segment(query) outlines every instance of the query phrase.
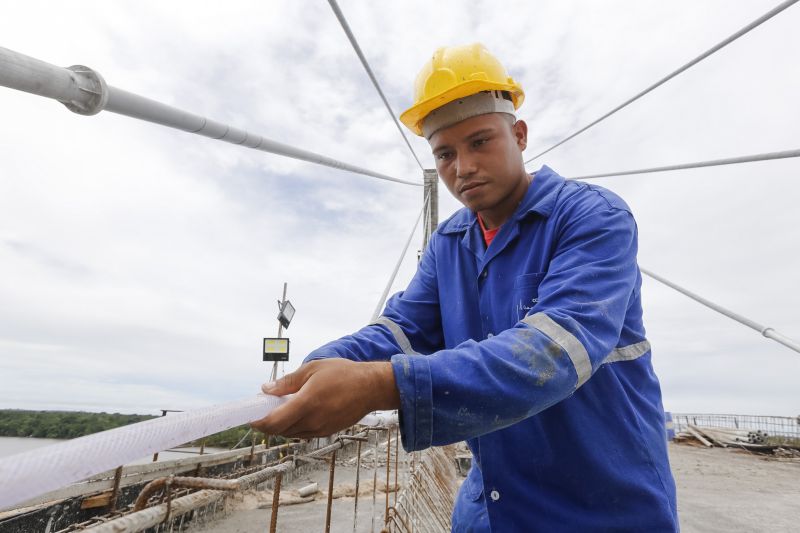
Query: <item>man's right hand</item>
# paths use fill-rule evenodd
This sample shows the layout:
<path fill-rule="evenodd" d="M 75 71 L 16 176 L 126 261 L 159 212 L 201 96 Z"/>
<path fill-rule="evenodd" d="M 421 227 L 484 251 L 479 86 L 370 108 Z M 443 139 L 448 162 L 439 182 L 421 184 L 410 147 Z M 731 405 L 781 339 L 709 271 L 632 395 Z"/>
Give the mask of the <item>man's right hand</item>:
<path fill-rule="evenodd" d="M 387 362 L 355 362 L 340 358 L 331 358 L 312 361 L 303 365 L 296 371 L 274 382 L 265 384 L 262 388 L 263 393 L 278 396 L 294 394 L 292 398 L 272 411 L 267 417 L 251 423 L 252 428 L 267 434 L 304 438 L 327 436 L 353 425 L 371 411 L 400 408 L 400 400 L 391 363 Z"/>

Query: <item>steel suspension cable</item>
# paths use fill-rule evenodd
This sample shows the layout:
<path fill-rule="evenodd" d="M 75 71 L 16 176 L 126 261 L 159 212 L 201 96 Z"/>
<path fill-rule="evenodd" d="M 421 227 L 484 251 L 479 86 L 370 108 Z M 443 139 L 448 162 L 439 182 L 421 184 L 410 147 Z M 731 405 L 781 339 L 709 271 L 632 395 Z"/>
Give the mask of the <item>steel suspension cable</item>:
<path fill-rule="evenodd" d="M 595 120 L 587 125 L 529 159 L 524 162 L 527 164 L 576 137 L 655 89 L 713 54 L 786 9 L 800 0 L 787 0 L 780 4 L 752 22 L 679 68 Z"/>
<path fill-rule="evenodd" d="M 705 161 L 633 170 L 622 171 L 588 175 L 568 178 L 575 180 L 584 180 L 607 177 L 660 172 L 717 166 L 781 159 L 800 157 L 800 149 L 790 150 L 737 157 Z"/>
<path fill-rule="evenodd" d="M 761 324 L 727 309 L 672 282 L 646 269 L 640 267 L 640 271 L 644 274 L 712 309 L 746 326 L 759 332 L 765 337 L 769 338 L 783 345 L 796 352 L 800 353 L 800 343 L 780 333 L 773 328 Z"/>
<path fill-rule="evenodd" d="M 105 110 L 172 128 L 270 153 L 385 180 L 410 185 L 422 186 L 422 183 L 403 180 L 266 138 L 138 95 L 106 84 L 99 73 L 85 66 L 59 67 L 4 48 L 0 47 L 0 85 L 61 101 L 71 111 L 85 115 L 93 115 Z"/>
<path fill-rule="evenodd" d="M 390 290 L 395 280 L 400 267 L 409 247 L 420 221 L 428 206 L 430 200 L 430 196 L 426 196 L 423 206 L 418 215 L 404 247 L 378 303 L 371 318 L 371 323 L 376 321 L 380 315 L 387 298 Z"/>
<path fill-rule="evenodd" d="M 334 13 L 352 46 L 384 104 L 390 116 L 395 124 L 405 143 L 408 147 L 412 155 L 418 164 L 421 170 L 425 170 L 409 141 L 387 99 L 379 84 L 379 83 L 359 45 L 347 21 L 336 0 L 328 0 L 329 3 Z"/>

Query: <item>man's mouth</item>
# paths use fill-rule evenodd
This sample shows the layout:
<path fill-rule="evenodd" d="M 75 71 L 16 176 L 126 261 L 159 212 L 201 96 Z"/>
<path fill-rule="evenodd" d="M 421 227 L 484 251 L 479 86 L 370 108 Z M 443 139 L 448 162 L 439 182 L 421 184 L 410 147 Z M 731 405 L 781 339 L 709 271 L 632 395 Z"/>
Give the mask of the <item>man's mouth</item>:
<path fill-rule="evenodd" d="M 482 186 L 486 184 L 486 182 L 483 182 L 478 181 L 474 182 L 470 182 L 465 184 L 460 187 L 459 191 L 460 195 L 468 191 Z"/>

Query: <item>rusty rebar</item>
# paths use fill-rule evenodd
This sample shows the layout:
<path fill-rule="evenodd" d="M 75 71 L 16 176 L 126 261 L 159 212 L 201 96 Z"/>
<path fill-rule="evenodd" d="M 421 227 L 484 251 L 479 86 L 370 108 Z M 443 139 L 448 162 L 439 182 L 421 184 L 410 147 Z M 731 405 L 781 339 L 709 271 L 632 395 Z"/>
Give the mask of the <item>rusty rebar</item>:
<path fill-rule="evenodd" d="M 411 531 L 406 522 L 397 510 L 395 506 L 391 506 L 390 509 L 391 512 L 390 519 L 396 523 L 395 519 L 399 519 L 405 531 Z"/>
<path fill-rule="evenodd" d="M 224 490 L 238 490 L 240 486 L 239 480 L 232 480 L 208 478 L 188 477 L 178 477 L 170 476 L 156 479 L 147 484 L 140 492 L 134 505 L 134 512 L 139 511 L 145 508 L 148 500 L 156 491 L 165 487 L 168 482 L 174 487 L 201 489 Z"/>
<path fill-rule="evenodd" d="M 282 473 L 278 473 L 275 478 L 273 493 L 272 509 L 271 513 L 270 522 L 270 533 L 276 533 L 277 523 L 282 477 Z"/>
<path fill-rule="evenodd" d="M 442 487 L 437 480 L 437 476 L 430 472 L 429 468 L 424 462 L 420 465 L 426 476 L 424 476 L 432 482 L 427 485 L 431 487 L 438 497 L 439 501 L 444 502 L 448 501 L 447 496 Z M 431 513 L 437 520 L 443 528 L 447 528 L 447 520 L 439 510 L 432 498 L 431 494 L 427 491 L 421 491 L 421 492 L 428 502 L 428 507 L 431 509 Z"/>
<path fill-rule="evenodd" d="M 166 524 L 169 520 L 171 512 L 172 500 L 172 487 L 175 477 L 170 475 L 167 479 L 164 485 L 164 490 L 166 493 L 166 511 L 164 519 L 162 524 Z"/>
<path fill-rule="evenodd" d="M 358 502 L 359 495 L 360 477 L 361 457 L 362 439 L 358 439 L 357 446 L 357 465 L 355 485 L 354 508 L 353 533 L 357 533 Z"/>
<path fill-rule="evenodd" d="M 252 434 L 251 444 L 251 448 L 249 461 L 249 465 L 252 466 L 254 463 L 254 453 L 255 451 L 256 435 L 254 431 Z"/>
<path fill-rule="evenodd" d="M 327 504 L 325 528 L 325 533 L 330 533 L 330 526 L 332 507 L 335 467 L 337 451 L 335 449 L 331 456 L 330 461 L 329 480 L 328 487 Z"/>
<path fill-rule="evenodd" d="M 255 486 L 267 480 L 294 470 L 301 462 L 318 462 L 328 455 L 344 446 L 347 440 L 365 441 L 368 431 L 363 431 L 355 436 L 345 436 L 331 444 L 310 452 L 303 456 L 284 458 L 292 461 L 270 466 L 261 467 L 256 471 L 233 480 L 223 480 L 199 478 L 204 485 L 195 488 L 205 489 L 178 497 L 177 492 L 172 501 L 170 514 L 175 517 L 191 513 L 201 507 L 211 504 L 225 496 L 224 490 L 229 488 L 218 485 L 222 483 L 238 483 L 239 489 Z M 110 533 L 122 531 L 141 531 L 148 528 L 156 527 L 163 522 L 167 510 L 164 503 L 108 520 L 104 523 L 91 526 L 94 533 Z M 151 493 L 144 500 L 146 502 L 158 487 L 145 488 Z M 178 483 L 188 478 L 176 478 L 176 484 L 172 487 L 179 487 Z M 364 454 L 362 445 L 362 459 Z"/>
<path fill-rule="evenodd" d="M 394 483 L 394 502 L 396 505 L 398 494 L 399 489 L 398 482 L 399 458 L 400 452 L 399 453 L 401 443 L 400 430 L 398 425 L 395 446 L 395 460 Z"/>
<path fill-rule="evenodd" d="M 377 431 L 373 433 L 375 438 L 375 444 L 373 452 L 373 485 L 372 498 L 371 521 L 371 533 L 374 533 L 376 500 L 377 480 L 377 468 L 378 446 L 378 435 Z"/>
<path fill-rule="evenodd" d="M 358 436 L 346 435 L 342 435 L 338 437 L 337 436 L 337 440 L 349 440 L 354 441 L 367 442 L 369 438 Z"/>
<path fill-rule="evenodd" d="M 118 499 L 123 469 L 123 466 L 119 466 L 115 471 L 114 482 L 110 499 L 108 505 L 107 510 L 110 514 L 116 510 L 116 506 Z"/>
<path fill-rule="evenodd" d="M 391 428 L 387 428 L 387 445 L 386 468 L 385 495 L 385 501 L 384 524 L 388 523 L 389 497 L 390 475 L 390 468 L 391 462 L 390 458 L 391 448 L 391 438 L 392 432 Z"/>

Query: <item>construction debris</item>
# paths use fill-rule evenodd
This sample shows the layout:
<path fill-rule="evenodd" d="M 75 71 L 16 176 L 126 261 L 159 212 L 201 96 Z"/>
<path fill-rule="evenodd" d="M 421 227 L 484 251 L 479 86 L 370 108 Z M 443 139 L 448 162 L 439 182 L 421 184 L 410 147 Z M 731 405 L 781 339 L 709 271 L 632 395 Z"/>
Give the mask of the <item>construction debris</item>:
<path fill-rule="evenodd" d="M 300 497 L 304 497 L 303 498 L 311 496 L 317 493 L 319 489 L 318 485 L 319 484 L 315 482 L 300 488 L 297 491 Z"/>
<path fill-rule="evenodd" d="M 800 449 L 777 447 L 772 452 L 776 459 L 784 459 L 795 460 L 800 461 Z"/>
<path fill-rule="evenodd" d="M 698 446 L 710 447 L 735 447 L 781 459 L 795 459 L 800 458 L 800 439 L 769 435 L 766 431 L 758 430 L 734 429 L 718 427 L 708 427 L 688 424 L 685 429 L 676 433 L 673 442 Z"/>

